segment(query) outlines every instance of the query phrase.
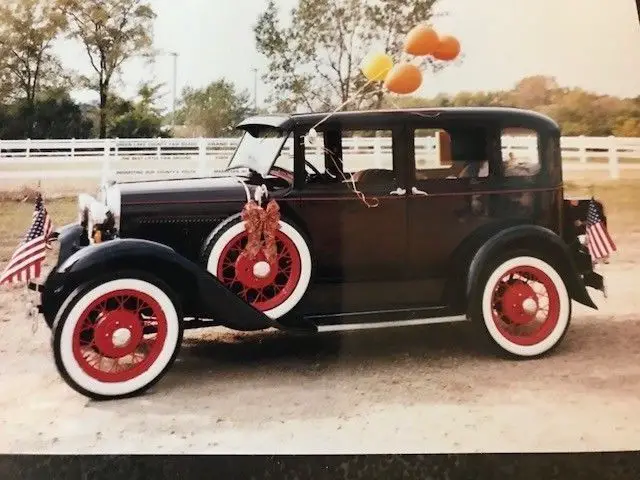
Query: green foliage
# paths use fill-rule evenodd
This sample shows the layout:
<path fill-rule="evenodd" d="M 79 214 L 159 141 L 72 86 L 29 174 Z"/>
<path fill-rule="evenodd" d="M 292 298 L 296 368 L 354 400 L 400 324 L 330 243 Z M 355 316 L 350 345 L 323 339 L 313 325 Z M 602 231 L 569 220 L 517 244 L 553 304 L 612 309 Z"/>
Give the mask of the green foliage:
<path fill-rule="evenodd" d="M 6 0 L 0 7 L 0 66 L 0 92 L 4 100 L 22 99 L 20 109 L 26 116 L 24 126 L 27 133 L 31 133 L 34 119 L 29 120 L 29 115 L 33 114 L 37 95 L 46 88 L 64 83 L 63 70 L 59 61 L 52 52 L 52 45 L 65 26 L 65 19 L 57 9 L 55 0 Z"/>
<path fill-rule="evenodd" d="M 163 85 L 156 85 L 144 84 L 140 89 L 138 93 L 138 100 L 133 102 L 114 97 L 110 103 L 110 122 L 108 130 L 108 136 L 112 137 L 127 138 L 140 138 L 167 137 L 168 135 L 163 128 L 163 119 L 161 111 L 154 106 L 159 90 Z"/>
<path fill-rule="evenodd" d="M 40 90 L 60 81 L 59 75 L 62 71 L 61 65 L 52 52 L 52 43 L 59 35 L 65 26 L 65 19 L 58 11 L 54 0 L 6 0 L 0 7 L 0 56 L 2 60 L 0 64 L 6 84 L 14 88 L 13 93 L 20 92 L 29 102 L 33 101 Z"/>
<path fill-rule="evenodd" d="M 84 114 L 80 107 L 72 100 L 64 89 L 55 89 L 38 95 L 32 104 L 23 99 L 11 104 L 0 106 L 0 139 L 21 139 L 30 138 L 34 139 L 61 138 L 90 138 L 92 130 L 92 122 Z"/>
<path fill-rule="evenodd" d="M 100 110 L 99 131 L 100 137 L 106 136 L 108 124 L 108 103 L 111 84 L 114 75 L 120 72 L 124 63 L 133 56 L 150 54 L 152 45 L 152 23 L 156 15 L 147 0 L 58 0 L 61 11 L 65 14 L 69 22 L 69 36 L 81 41 L 84 46 L 95 75 L 93 79 L 86 79 L 89 86 L 99 93 L 100 101 Z"/>
<path fill-rule="evenodd" d="M 363 89 L 366 82 L 360 72 L 360 66 L 365 56 L 374 49 L 386 52 L 397 62 L 401 60 L 404 39 L 409 30 L 419 23 L 431 21 L 436 0 L 299 0 L 297 7 L 291 11 L 291 25 L 281 26 L 279 18 L 280 13 L 274 1 L 270 0 L 254 28 L 258 51 L 268 59 L 269 65 L 264 79 L 271 87 L 280 108 L 292 111 L 299 107 L 309 110 L 331 110 L 353 97 L 353 102 L 345 108 L 364 108 L 381 106 L 385 93 L 378 85 L 370 85 Z M 425 71 L 436 71 L 442 68 L 441 62 L 433 63 L 425 60 L 423 67 Z"/>
<path fill-rule="evenodd" d="M 183 92 L 177 116 L 177 121 L 183 124 L 186 130 L 185 134 L 191 136 L 202 136 L 219 137 L 233 135 L 237 135 L 235 127 L 239 122 L 252 112 L 252 108 L 249 93 L 245 91 L 237 92 L 233 84 L 224 79 L 220 79 L 203 88 L 199 89 L 188 87 Z"/>

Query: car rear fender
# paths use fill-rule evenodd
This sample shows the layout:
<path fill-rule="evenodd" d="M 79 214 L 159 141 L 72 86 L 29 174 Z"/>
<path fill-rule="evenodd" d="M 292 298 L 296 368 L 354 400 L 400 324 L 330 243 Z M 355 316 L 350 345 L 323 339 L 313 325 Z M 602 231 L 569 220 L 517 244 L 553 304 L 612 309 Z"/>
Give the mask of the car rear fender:
<path fill-rule="evenodd" d="M 211 319 L 220 324 L 236 330 L 246 331 L 259 330 L 272 327 L 278 328 L 277 323 L 241 299 L 222 284 L 218 279 L 203 268 L 182 256 L 166 245 L 142 239 L 117 239 L 83 248 L 73 254 L 57 267 L 52 283 L 58 285 L 65 284 L 64 291 L 104 272 L 122 269 L 144 271 L 154 275 L 169 285 L 180 299 L 185 316 Z"/>
<path fill-rule="evenodd" d="M 586 306 L 597 309 L 597 307 L 591 298 L 581 277 L 569 249 L 562 239 L 552 231 L 543 227 L 529 224 L 513 226 L 499 232 L 490 237 L 477 251 L 472 259 L 468 270 L 466 282 L 466 290 L 467 306 L 469 306 L 469 300 L 476 290 L 479 277 L 485 264 L 498 253 L 518 249 L 525 249 L 539 253 L 545 259 L 553 263 L 566 283 L 571 298 Z"/>

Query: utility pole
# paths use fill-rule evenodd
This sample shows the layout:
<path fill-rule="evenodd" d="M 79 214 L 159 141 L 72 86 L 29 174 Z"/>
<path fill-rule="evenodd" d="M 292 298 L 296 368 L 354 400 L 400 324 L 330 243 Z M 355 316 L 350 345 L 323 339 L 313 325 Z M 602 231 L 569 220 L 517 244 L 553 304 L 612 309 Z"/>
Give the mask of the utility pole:
<path fill-rule="evenodd" d="M 173 86 L 172 90 L 173 94 L 172 103 L 172 116 L 171 127 L 174 131 L 176 124 L 176 116 L 177 94 L 177 68 L 178 52 L 169 52 L 169 55 L 173 56 Z"/>
<path fill-rule="evenodd" d="M 254 113 L 258 114 L 257 113 L 258 107 L 257 108 L 257 103 L 258 73 L 258 69 L 256 68 L 251 69 L 254 73 Z"/>

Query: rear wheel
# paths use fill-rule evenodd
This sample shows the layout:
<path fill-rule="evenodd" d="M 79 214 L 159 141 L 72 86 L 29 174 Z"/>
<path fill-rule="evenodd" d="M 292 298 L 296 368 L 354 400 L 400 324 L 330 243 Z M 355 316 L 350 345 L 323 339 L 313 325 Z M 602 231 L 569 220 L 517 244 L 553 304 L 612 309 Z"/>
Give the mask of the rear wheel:
<path fill-rule="evenodd" d="M 565 335 L 570 323 L 571 315 L 571 299 L 564 281 L 555 267 L 547 261 L 530 252 L 519 252 L 503 255 L 486 268 L 481 276 L 474 300 L 473 318 L 490 344 L 512 357 L 525 358 L 534 358 L 550 352 L 556 348 Z"/>
<path fill-rule="evenodd" d="M 112 399 L 130 396 L 141 393 L 157 382 L 167 371 L 177 356 L 183 333 L 181 314 L 171 291 L 164 283 L 148 275 L 132 273 L 115 273 L 80 287 L 73 292 L 59 311 L 55 321 L 52 345 L 57 369 L 67 384 L 80 393 L 94 399 Z"/>

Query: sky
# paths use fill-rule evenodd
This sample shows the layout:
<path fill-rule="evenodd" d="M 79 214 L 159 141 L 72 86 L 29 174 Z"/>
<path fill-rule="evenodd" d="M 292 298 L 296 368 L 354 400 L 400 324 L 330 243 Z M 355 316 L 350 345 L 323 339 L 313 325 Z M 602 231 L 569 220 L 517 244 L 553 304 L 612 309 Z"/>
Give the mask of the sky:
<path fill-rule="evenodd" d="M 454 34 L 461 42 L 463 59 L 436 75 L 426 76 L 422 88 L 416 93 L 426 96 L 463 91 L 511 89 L 522 77 L 539 74 L 554 76 L 562 86 L 579 87 L 599 93 L 627 97 L 640 96 L 640 28 L 635 0 L 439 0 L 436 12 L 447 12 L 448 16 L 435 19 L 434 26 L 438 32 Z M 266 0 L 150 0 L 157 15 L 154 31 L 156 49 L 178 52 L 177 73 L 178 93 L 187 85 L 200 87 L 223 77 L 254 95 L 254 67 L 259 72 L 265 68 L 266 59 L 256 52 L 252 27 L 267 4 Z M 154 66 L 145 65 L 141 59 L 134 59 L 126 64 L 122 82 L 117 88 L 128 96 L 134 95 L 142 80 L 166 82 L 162 106 L 170 107 L 172 98 L 173 58 L 161 55 Z M 88 74 L 88 58 L 79 44 L 65 40 L 56 47 L 66 66 Z M 276 0 L 285 14 L 296 4 L 297 0 Z M 84 101 L 94 101 L 95 93 L 76 92 L 75 97 Z M 262 103 L 267 90 L 258 78 L 258 104 Z"/>

